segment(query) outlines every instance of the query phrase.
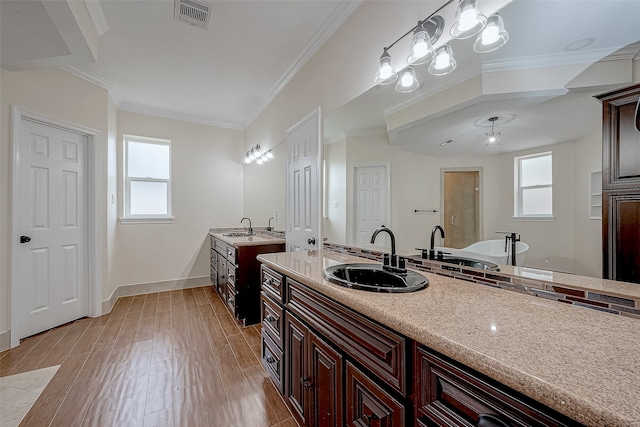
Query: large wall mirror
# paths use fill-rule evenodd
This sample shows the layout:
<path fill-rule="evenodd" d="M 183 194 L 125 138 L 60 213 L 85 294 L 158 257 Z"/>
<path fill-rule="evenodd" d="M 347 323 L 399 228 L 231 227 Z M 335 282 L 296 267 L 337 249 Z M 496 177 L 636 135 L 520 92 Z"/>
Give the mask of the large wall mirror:
<path fill-rule="evenodd" d="M 498 232 L 517 232 L 530 247 L 524 266 L 601 278 L 602 249 L 598 183 L 602 164 L 601 106 L 593 96 L 640 80 L 640 1 L 524 1 L 515 0 L 500 11 L 511 39 L 499 51 L 483 54 L 474 53 L 470 40 L 451 41 L 458 66 L 450 75 L 436 77 L 429 74 L 425 65 L 415 67 L 421 87 L 408 95 L 396 92 L 395 85 L 377 86 L 330 114 L 324 120 L 325 153 L 324 236 L 328 242 L 367 247 L 373 230 L 383 223 L 394 231 L 399 253 L 408 255 L 428 246 L 432 228 L 439 224 L 446 229 L 444 242 L 438 239 L 438 246 L 463 247 L 478 240 L 504 239 Z M 515 205 L 518 158 L 551 152 L 552 175 L 552 216 L 520 219 Z M 500 146 L 485 146 L 485 136 L 492 126 L 501 133 Z M 406 56 L 398 44 L 391 55 Z M 379 240 L 376 247 L 384 251 L 386 242 Z M 466 229 L 459 234 L 455 227 Z"/>

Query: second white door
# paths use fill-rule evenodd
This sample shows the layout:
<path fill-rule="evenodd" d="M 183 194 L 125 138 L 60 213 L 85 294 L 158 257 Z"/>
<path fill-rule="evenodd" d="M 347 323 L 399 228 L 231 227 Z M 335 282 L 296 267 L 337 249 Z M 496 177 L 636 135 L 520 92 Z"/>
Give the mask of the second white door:
<path fill-rule="evenodd" d="M 354 245 L 361 247 L 370 245 L 370 240 L 373 233 L 376 229 L 382 225 L 390 227 L 388 215 L 389 206 L 388 201 L 388 179 L 387 167 L 383 165 L 370 166 L 358 166 L 354 168 L 354 200 L 355 204 L 354 213 Z M 390 247 L 390 242 L 389 237 L 385 232 L 377 236 L 375 243 L 376 246 Z"/>

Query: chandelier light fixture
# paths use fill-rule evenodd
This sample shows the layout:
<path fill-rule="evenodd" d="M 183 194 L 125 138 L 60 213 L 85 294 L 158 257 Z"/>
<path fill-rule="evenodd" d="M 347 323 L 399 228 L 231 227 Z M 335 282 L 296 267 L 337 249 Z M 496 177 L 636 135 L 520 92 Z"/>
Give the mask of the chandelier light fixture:
<path fill-rule="evenodd" d="M 274 156 L 271 149 L 265 152 L 262 152 L 259 144 L 255 144 L 257 145 L 246 152 L 244 163 L 249 164 L 255 162 L 260 165 L 274 159 Z"/>
<path fill-rule="evenodd" d="M 485 135 L 485 144 L 484 142 L 485 147 L 496 147 L 500 146 L 500 142 L 501 134 L 499 131 L 494 131 L 494 127 L 495 123 L 499 118 L 495 116 L 488 119 L 491 123 L 491 132 L 487 132 Z"/>
<path fill-rule="evenodd" d="M 378 67 L 374 82 L 379 85 L 387 85 L 397 81 L 396 90 L 402 93 L 409 93 L 420 87 L 414 67 L 421 64 L 429 63 L 428 70 L 430 74 L 439 76 L 448 74 L 454 70 L 457 64 L 450 44 L 446 43 L 436 47 L 445 26 L 445 19 L 437 14 L 456 0 L 449 0 L 426 18 L 418 22 L 418 24 L 388 46 L 383 48 L 383 53 L 378 62 Z M 504 28 L 504 23 L 500 15 L 495 14 L 487 18 L 479 9 L 476 0 L 458 0 L 454 23 L 449 30 L 449 35 L 454 39 L 466 39 L 477 35 L 473 48 L 475 52 L 480 53 L 492 52 L 505 44 L 510 36 Z M 406 60 L 408 66 L 397 72 L 393 67 L 389 50 L 411 33 L 412 35 L 409 53 Z"/>

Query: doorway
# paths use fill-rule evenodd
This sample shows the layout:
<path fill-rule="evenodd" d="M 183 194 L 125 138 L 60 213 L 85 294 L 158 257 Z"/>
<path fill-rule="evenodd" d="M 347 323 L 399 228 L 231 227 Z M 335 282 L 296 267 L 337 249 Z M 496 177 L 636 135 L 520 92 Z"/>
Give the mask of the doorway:
<path fill-rule="evenodd" d="M 354 187 L 353 197 L 354 203 L 353 222 L 354 226 L 353 245 L 360 247 L 366 247 L 370 245 L 371 236 L 376 229 L 383 225 L 389 225 L 389 181 L 388 164 L 377 164 L 373 165 L 362 165 L 354 166 Z M 377 236 L 376 246 L 390 247 L 390 240 L 387 234 Z"/>
<path fill-rule="evenodd" d="M 442 169 L 443 195 L 443 222 L 445 233 L 444 246 L 454 248 L 464 248 L 480 240 L 480 169 L 474 169 L 456 170 Z"/>
<path fill-rule="evenodd" d="M 95 265 L 100 254 L 97 243 L 101 240 L 96 225 L 96 201 L 93 192 L 97 185 L 96 164 L 99 159 L 93 145 L 96 131 L 58 121 L 12 106 L 12 140 L 14 151 L 12 205 L 11 346 L 18 346 L 20 339 L 85 316 L 101 314 L 99 287 Z"/>

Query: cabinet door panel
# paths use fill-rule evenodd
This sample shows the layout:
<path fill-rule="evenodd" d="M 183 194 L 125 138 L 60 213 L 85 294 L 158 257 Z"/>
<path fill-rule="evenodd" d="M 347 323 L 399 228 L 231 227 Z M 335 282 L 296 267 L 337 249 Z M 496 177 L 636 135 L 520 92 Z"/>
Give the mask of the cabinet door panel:
<path fill-rule="evenodd" d="M 628 282 L 640 283 L 640 238 L 640 194 L 635 195 L 624 194 L 608 195 L 609 200 L 607 204 L 611 210 L 609 218 L 614 219 L 610 224 L 610 247 L 614 252 L 615 256 L 611 258 L 611 271 L 615 274 L 611 279 Z"/>
<path fill-rule="evenodd" d="M 358 427 L 368 426 L 385 427 L 397 427 L 405 425 L 406 418 L 406 414 L 404 406 L 381 388 L 351 363 L 347 362 L 346 375 L 346 398 L 347 426 Z"/>
<path fill-rule="evenodd" d="M 310 425 L 315 427 L 332 426 L 343 426 L 342 415 L 343 400 L 342 385 L 343 359 L 341 355 L 318 337 L 311 332 L 309 339 L 311 371 L 309 388 L 311 397 L 310 401 L 311 405 L 310 410 L 312 421 Z"/>
<path fill-rule="evenodd" d="M 285 395 L 294 415 L 297 419 L 300 425 L 306 425 L 308 406 L 308 400 L 306 394 L 306 387 L 309 383 L 309 379 L 307 371 L 308 364 L 306 351 L 307 341 L 307 328 L 299 321 L 288 313 L 285 316 L 286 343 L 285 360 L 286 360 Z"/>

